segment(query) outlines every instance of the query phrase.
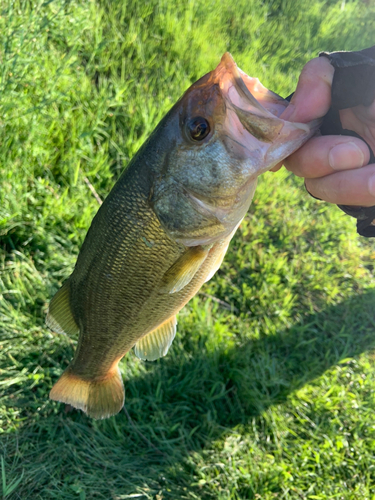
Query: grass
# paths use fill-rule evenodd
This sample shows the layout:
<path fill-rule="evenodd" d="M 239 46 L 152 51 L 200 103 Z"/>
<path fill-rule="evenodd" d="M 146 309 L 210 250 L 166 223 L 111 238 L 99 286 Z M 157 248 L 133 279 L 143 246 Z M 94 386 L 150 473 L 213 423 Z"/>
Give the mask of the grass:
<path fill-rule="evenodd" d="M 4 499 L 216 499 L 375 500 L 375 386 L 374 243 L 356 236 L 353 222 L 335 207 L 308 198 L 301 181 L 284 171 L 263 176 L 248 215 L 235 236 L 222 268 L 179 315 L 178 335 L 167 357 L 154 363 L 142 363 L 131 352 L 122 363 L 126 389 L 126 412 L 104 421 L 93 421 L 80 412 L 64 412 L 64 406 L 48 400 L 48 392 L 72 356 L 76 340 L 52 334 L 43 324 L 48 301 L 72 270 L 80 245 L 99 205 L 87 186 L 86 177 L 103 199 L 123 169 L 163 115 L 190 84 L 217 64 L 223 51 L 230 50 L 241 68 L 284 96 L 294 90 L 302 65 L 321 50 L 359 49 L 374 44 L 375 10 L 371 1 L 274 0 L 202 1 L 132 0 L 63 1 L 3 0 L 0 6 L 0 288 L 0 418 L 1 492 Z"/>

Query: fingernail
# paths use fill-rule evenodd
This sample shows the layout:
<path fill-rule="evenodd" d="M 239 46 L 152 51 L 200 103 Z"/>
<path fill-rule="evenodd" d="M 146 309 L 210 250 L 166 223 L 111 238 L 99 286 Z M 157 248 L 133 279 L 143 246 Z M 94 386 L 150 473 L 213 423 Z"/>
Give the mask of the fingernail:
<path fill-rule="evenodd" d="M 332 168 L 336 170 L 341 170 L 354 168 L 363 166 L 364 162 L 364 155 L 360 148 L 353 142 L 346 143 L 340 144 L 331 149 L 329 153 L 329 163 Z"/>
<path fill-rule="evenodd" d="M 368 188 L 371 195 L 375 197 L 375 175 L 371 177 L 370 178 L 368 182 Z"/>

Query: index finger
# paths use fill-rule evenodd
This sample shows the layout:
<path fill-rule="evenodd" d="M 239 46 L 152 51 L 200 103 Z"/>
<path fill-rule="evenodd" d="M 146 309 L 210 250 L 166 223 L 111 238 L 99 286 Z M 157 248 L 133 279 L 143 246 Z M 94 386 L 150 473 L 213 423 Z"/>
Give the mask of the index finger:
<path fill-rule="evenodd" d="M 304 67 L 299 78 L 297 88 L 288 107 L 280 116 L 280 118 L 290 121 L 306 123 L 314 119 L 324 116 L 329 110 L 331 103 L 331 89 L 334 72 L 334 68 L 326 57 L 311 59 Z"/>

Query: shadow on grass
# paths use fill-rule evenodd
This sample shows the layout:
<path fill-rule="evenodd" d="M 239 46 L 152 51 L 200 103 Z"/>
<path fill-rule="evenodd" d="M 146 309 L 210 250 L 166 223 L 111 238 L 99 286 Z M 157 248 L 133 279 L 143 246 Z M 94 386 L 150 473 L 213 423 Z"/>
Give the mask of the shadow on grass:
<path fill-rule="evenodd" d="M 57 407 L 58 414 L 27 418 L 19 430 L 3 439 L 8 463 L 13 460 L 13 471 L 25 469 L 24 478 L 14 498 L 95 498 L 126 498 L 125 494 L 140 494 L 140 498 L 153 498 L 156 493 L 164 491 L 164 498 L 186 498 L 182 492 L 197 490 L 198 498 L 202 498 L 202 491 L 191 483 L 192 471 L 187 459 L 194 452 L 203 452 L 213 441 L 240 424 L 246 425 L 261 416 L 268 407 L 285 402 L 291 393 L 322 374 L 331 367 L 347 358 L 354 357 L 375 347 L 375 291 L 369 291 L 305 318 L 291 328 L 273 336 L 247 342 L 239 348 L 226 351 L 178 353 L 150 366 L 142 376 L 131 378 L 126 385 L 126 407 L 133 421 L 131 425 L 124 413 L 104 421 L 94 421 L 79 412 L 64 413 L 62 405 Z M 161 453 L 156 452 L 140 435 L 140 431 Z"/>

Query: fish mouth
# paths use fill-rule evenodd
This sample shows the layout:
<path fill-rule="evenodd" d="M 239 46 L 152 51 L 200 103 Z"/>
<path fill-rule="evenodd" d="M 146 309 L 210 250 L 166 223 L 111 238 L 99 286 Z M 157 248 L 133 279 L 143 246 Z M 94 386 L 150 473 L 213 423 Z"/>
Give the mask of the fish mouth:
<path fill-rule="evenodd" d="M 251 112 L 258 113 L 262 115 L 266 115 L 270 114 L 278 117 L 285 109 L 289 103 L 285 100 L 262 85 L 258 78 L 251 77 L 244 72 L 238 67 L 230 53 L 226 52 L 222 57 L 220 63 L 214 71 L 212 76 L 216 78 L 223 93 L 236 106 L 240 108 L 246 108 Z"/>
<path fill-rule="evenodd" d="M 231 151 L 242 159 L 249 158 L 253 159 L 254 175 L 258 175 L 268 170 L 296 150 L 314 134 L 320 124 L 320 120 L 308 123 L 287 122 L 279 117 L 290 103 L 262 85 L 258 78 L 250 77 L 237 66 L 229 51 L 223 55 L 219 64 L 211 75 L 211 81 L 219 86 L 226 105 L 226 116 L 222 131 L 223 142 Z"/>

